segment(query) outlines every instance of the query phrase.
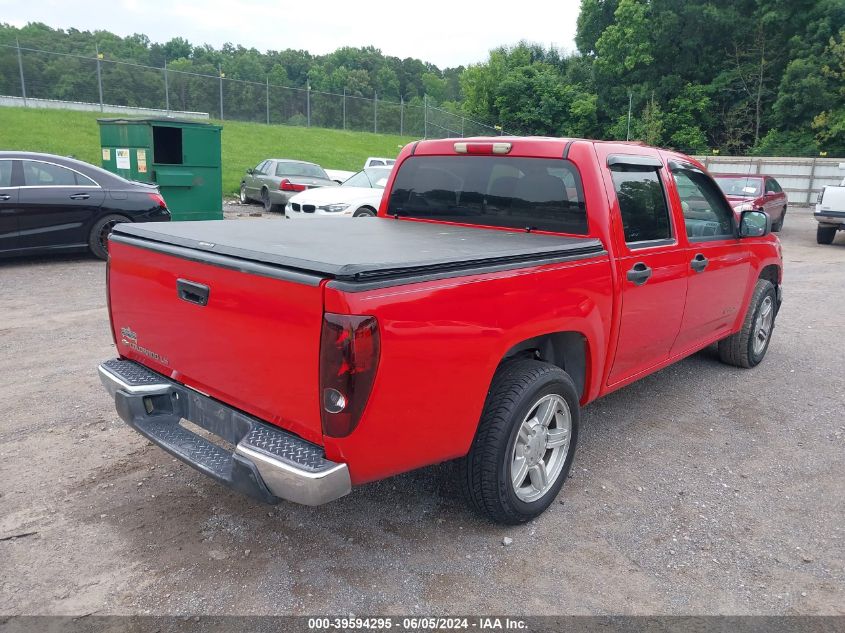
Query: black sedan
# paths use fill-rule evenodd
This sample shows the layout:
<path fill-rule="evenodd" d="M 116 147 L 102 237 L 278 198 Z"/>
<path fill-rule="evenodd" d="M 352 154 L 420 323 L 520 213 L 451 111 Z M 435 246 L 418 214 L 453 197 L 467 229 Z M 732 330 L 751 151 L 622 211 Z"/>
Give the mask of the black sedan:
<path fill-rule="evenodd" d="M 170 214 L 157 186 L 129 180 L 79 160 L 41 153 L 0 151 L 0 257 L 61 252 L 89 251 L 101 259 L 107 259 L 107 240 L 113 226 L 120 222 L 170 221 Z"/>

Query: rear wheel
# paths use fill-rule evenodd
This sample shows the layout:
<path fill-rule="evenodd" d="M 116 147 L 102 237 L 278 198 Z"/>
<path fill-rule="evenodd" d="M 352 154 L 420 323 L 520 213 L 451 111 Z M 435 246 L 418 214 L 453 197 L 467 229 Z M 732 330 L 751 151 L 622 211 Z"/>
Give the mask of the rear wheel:
<path fill-rule="evenodd" d="M 817 228 L 817 244 L 831 244 L 834 240 L 837 231 L 837 227 L 832 227 L 820 225 Z"/>
<path fill-rule="evenodd" d="M 477 510 L 498 523 L 513 524 L 523 523 L 539 515 L 551 504 L 563 485 L 571 466 L 576 446 L 579 417 L 578 397 L 573 381 L 564 371 L 554 365 L 530 359 L 510 361 L 499 368 L 493 379 L 475 437 L 468 455 L 459 463 L 462 490 L 469 503 Z"/>
<path fill-rule="evenodd" d="M 114 226 L 119 223 L 131 221 L 124 216 L 112 214 L 103 217 L 95 223 L 89 235 L 89 248 L 92 254 L 97 257 L 104 260 L 108 260 L 108 240 Z"/>
<path fill-rule="evenodd" d="M 269 213 L 270 212 L 274 212 L 279 210 L 279 205 L 274 204 L 270 201 L 269 192 L 265 187 L 261 191 L 261 200 L 265 211 Z"/>
<path fill-rule="evenodd" d="M 760 363 L 764 357 L 768 348 L 775 322 L 777 311 L 776 289 L 772 283 L 763 279 L 758 279 L 742 327 L 740 331 L 720 341 L 718 345 L 720 359 L 727 364 L 750 369 Z"/>

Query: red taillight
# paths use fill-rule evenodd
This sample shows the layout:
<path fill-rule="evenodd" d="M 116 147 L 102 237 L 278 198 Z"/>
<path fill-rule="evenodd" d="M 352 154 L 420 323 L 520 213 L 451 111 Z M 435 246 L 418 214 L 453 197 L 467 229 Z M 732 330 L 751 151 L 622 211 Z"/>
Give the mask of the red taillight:
<path fill-rule="evenodd" d="M 287 179 L 282 179 L 279 185 L 279 189 L 283 191 L 287 191 L 300 192 L 305 190 L 307 186 L 300 184 L 296 184 Z"/>
<path fill-rule="evenodd" d="M 350 434 L 358 424 L 371 392 L 380 356 L 380 338 L 377 320 L 373 317 L 325 313 L 323 322 L 320 353 L 320 384 L 322 427 L 325 435 L 333 437 L 344 437 Z"/>
<path fill-rule="evenodd" d="M 150 199 L 160 207 L 166 208 L 166 203 L 162 196 L 158 193 L 149 193 L 148 195 Z"/>

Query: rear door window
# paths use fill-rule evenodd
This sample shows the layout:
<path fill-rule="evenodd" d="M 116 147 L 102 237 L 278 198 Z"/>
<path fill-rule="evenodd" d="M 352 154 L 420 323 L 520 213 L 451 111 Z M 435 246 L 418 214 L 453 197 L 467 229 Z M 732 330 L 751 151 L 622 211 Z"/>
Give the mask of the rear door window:
<path fill-rule="evenodd" d="M 69 169 L 54 164 L 35 161 L 24 160 L 23 164 L 24 182 L 25 186 L 68 186 L 72 187 L 78 185 L 75 172 Z M 90 184 L 90 179 L 89 182 L 84 184 Z"/>
<path fill-rule="evenodd" d="M 567 160 L 494 156 L 419 156 L 409 158 L 400 167 L 392 188 L 388 209 L 390 215 L 517 229 L 528 229 L 583 235 L 589 232 L 581 179 L 574 164 Z"/>
<path fill-rule="evenodd" d="M 0 160 L 0 188 L 7 188 L 12 186 L 11 182 L 12 176 L 12 170 L 13 160 Z"/>
<path fill-rule="evenodd" d="M 616 165 L 611 172 L 615 190 L 620 209 L 626 243 L 630 246 L 650 246 L 654 242 L 672 239 L 672 231 L 668 207 L 662 184 L 657 171 L 621 165 Z"/>

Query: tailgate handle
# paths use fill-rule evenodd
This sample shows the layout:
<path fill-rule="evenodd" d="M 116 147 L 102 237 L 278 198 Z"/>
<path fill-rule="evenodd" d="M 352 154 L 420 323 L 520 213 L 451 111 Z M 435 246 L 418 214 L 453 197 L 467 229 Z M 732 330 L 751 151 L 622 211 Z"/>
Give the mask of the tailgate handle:
<path fill-rule="evenodd" d="M 177 279 L 177 290 L 179 298 L 187 302 L 202 306 L 208 305 L 209 287 L 205 285 L 184 279 Z"/>

